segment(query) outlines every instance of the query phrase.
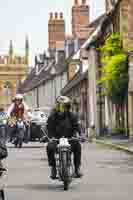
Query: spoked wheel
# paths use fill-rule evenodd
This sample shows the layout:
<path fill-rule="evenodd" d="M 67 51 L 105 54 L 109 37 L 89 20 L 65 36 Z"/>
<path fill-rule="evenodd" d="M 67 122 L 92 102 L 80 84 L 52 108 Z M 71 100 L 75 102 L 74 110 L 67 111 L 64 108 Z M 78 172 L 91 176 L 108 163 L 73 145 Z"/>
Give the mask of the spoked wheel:
<path fill-rule="evenodd" d="M 22 148 L 24 137 L 24 130 L 20 130 L 19 133 L 18 142 L 19 148 Z"/>
<path fill-rule="evenodd" d="M 70 180 L 70 173 L 69 169 L 70 169 L 68 165 L 68 163 L 67 152 L 63 152 L 63 156 L 62 154 L 63 158 L 63 164 L 62 162 L 63 166 L 63 175 L 64 185 L 64 189 L 66 192 L 69 188 Z"/>
<path fill-rule="evenodd" d="M 69 181 L 68 180 L 64 180 L 64 189 L 66 192 L 69 188 Z"/>
<path fill-rule="evenodd" d="M 22 148 L 22 142 L 19 143 L 19 148 Z"/>
<path fill-rule="evenodd" d="M 0 200 L 5 200 L 5 195 L 4 190 L 0 190 Z"/>
<path fill-rule="evenodd" d="M 23 143 L 23 139 L 22 138 L 18 138 L 18 147 L 21 148 L 22 148 Z"/>
<path fill-rule="evenodd" d="M 17 148 L 18 144 L 18 139 L 16 139 L 16 141 L 14 143 L 15 148 Z"/>

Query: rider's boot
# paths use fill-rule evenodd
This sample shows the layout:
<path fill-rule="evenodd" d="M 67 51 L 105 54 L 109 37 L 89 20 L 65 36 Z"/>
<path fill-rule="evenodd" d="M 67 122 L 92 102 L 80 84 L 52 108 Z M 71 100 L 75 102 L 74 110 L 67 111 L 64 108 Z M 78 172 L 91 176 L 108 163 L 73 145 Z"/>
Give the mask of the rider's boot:
<path fill-rule="evenodd" d="M 4 167 L 4 166 L 1 160 L 0 162 L 0 172 L 3 172 L 8 170 Z"/>
<path fill-rule="evenodd" d="M 51 167 L 51 177 L 50 175 L 51 179 L 57 179 L 57 171 L 55 166 L 53 167 Z"/>
<path fill-rule="evenodd" d="M 80 178 L 84 175 L 81 173 L 80 167 L 76 167 L 78 168 L 75 168 L 75 178 Z"/>

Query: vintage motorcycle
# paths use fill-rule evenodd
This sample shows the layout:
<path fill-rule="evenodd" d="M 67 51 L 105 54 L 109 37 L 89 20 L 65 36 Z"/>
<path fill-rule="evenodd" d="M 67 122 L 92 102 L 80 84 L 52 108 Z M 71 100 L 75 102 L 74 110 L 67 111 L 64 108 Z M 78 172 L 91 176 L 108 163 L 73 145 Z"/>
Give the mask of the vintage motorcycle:
<path fill-rule="evenodd" d="M 57 172 L 57 176 L 60 182 L 61 181 L 62 181 L 64 186 L 64 190 L 68 190 L 69 188 L 70 183 L 71 183 L 74 176 L 74 166 L 73 162 L 70 142 L 76 140 L 80 140 L 80 138 L 74 137 L 69 139 L 64 137 L 63 137 L 59 139 L 52 138 L 52 139 L 49 138 L 47 133 L 46 128 L 45 130 L 43 126 L 42 130 L 44 134 L 43 139 L 42 137 L 42 142 L 47 143 L 45 142 L 52 141 L 50 142 L 55 142 L 57 143 L 56 160 Z"/>
<path fill-rule="evenodd" d="M 63 182 L 64 188 L 64 190 L 68 190 L 69 188 L 69 184 L 71 183 L 73 176 L 74 172 L 74 168 L 73 163 L 71 157 L 72 153 L 71 155 L 71 146 L 69 142 L 73 140 L 74 140 L 74 138 L 70 139 L 66 138 L 61 137 L 63 138 L 58 139 L 60 140 L 53 139 L 53 141 L 55 141 L 59 143 L 57 146 L 56 159 L 56 163 L 57 169 L 59 180 Z"/>

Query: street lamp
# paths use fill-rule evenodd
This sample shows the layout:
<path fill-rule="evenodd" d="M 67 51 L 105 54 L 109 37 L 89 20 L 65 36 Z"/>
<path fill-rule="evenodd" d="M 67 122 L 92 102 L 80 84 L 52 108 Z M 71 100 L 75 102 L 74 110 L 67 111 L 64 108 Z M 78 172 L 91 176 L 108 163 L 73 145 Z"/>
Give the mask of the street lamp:
<path fill-rule="evenodd" d="M 54 89 L 54 99 L 55 97 L 54 101 L 55 103 L 56 99 L 57 92 L 56 87 L 56 73 L 57 75 L 55 68 L 53 66 L 50 72 L 50 73 L 53 77 Z"/>
<path fill-rule="evenodd" d="M 7 102 L 5 103 L 9 104 L 9 96 L 11 95 L 10 92 L 11 87 L 10 82 L 7 81 L 6 83 L 5 81 L 4 88 L 6 91 L 5 90 L 5 95 L 7 98 Z"/>

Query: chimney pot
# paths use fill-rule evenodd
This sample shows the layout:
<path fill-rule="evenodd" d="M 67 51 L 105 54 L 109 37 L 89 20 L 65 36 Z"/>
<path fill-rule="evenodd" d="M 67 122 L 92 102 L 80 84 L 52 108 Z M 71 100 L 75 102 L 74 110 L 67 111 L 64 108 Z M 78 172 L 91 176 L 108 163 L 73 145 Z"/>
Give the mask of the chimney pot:
<path fill-rule="evenodd" d="M 55 19 L 58 19 L 58 13 L 56 11 L 55 15 Z"/>
<path fill-rule="evenodd" d="M 63 19 L 63 13 L 61 11 L 60 15 L 60 19 Z"/>
<path fill-rule="evenodd" d="M 51 11 L 50 15 L 50 19 L 53 19 L 53 13 Z"/>
<path fill-rule="evenodd" d="M 74 0 L 74 5 L 78 5 L 79 1 L 78 3 L 78 0 Z"/>
<path fill-rule="evenodd" d="M 82 5 L 85 5 L 86 4 L 86 0 L 82 0 Z"/>

